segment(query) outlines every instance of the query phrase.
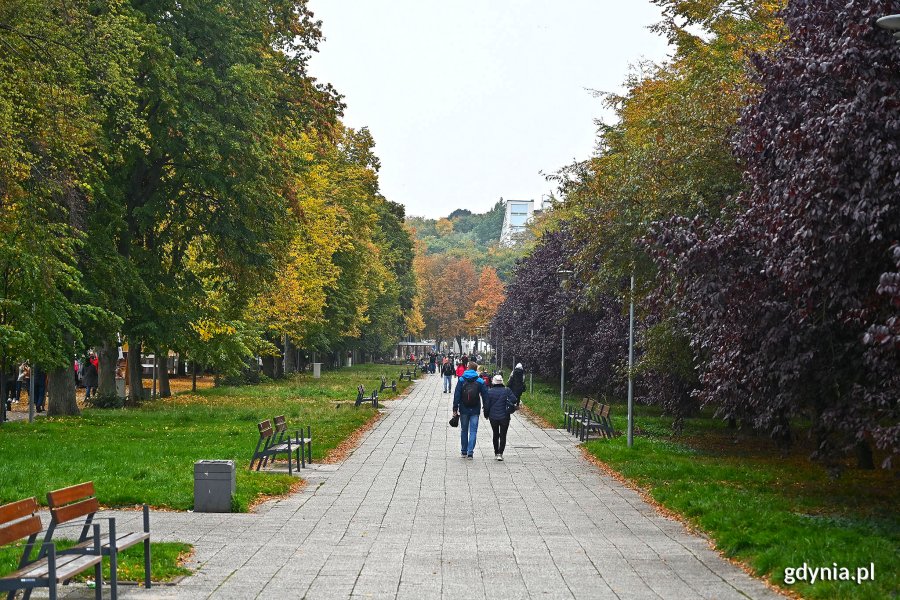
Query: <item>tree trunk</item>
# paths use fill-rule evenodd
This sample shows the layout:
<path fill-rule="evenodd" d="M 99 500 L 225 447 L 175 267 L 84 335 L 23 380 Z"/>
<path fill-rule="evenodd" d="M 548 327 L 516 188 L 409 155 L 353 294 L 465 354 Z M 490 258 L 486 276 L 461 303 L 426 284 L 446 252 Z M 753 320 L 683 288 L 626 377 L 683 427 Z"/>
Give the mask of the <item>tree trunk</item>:
<path fill-rule="evenodd" d="M 462 337 L 463 336 L 459 335 L 455 337 L 455 338 L 457 342 L 459 350 L 460 355 L 464 354 L 463 350 L 462 341 Z"/>
<path fill-rule="evenodd" d="M 100 348 L 98 355 L 99 362 L 98 385 L 98 395 L 102 397 L 112 397 L 117 394 L 115 378 L 116 364 L 118 357 L 118 348 L 115 340 L 105 340 Z"/>
<path fill-rule="evenodd" d="M 54 369 L 48 373 L 47 382 L 47 389 L 48 401 L 47 412 L 48 416 L 79 415 L 80 410 L 76 402 L 76 390 L 75 381 L 71 367 L 67 366 Z"/>
<path fill-rule="evenodd" d="M 141 342 L 129 341 L 129 351 L 127 359 L 127 365 L 129 376 L 129 387 L 127 399 L 128 403 L 132 405 L 137 405 L 144 401 L 142 379 L 141 356 Z"/>
<path fill-rule="evenodd" d="M 177 357 L 177 363 L 176 375 L 180 377 L 184 377 L 187 373 L 186 368 L 186 362 L 183 356 L 180 352 Z"/>
<path fill-rule="evenodd" d="M 284 371 L 283 346 L 276 344 L 282 352 L 282 353 L 274 357 L 274 370 L 275 378 L 278 379 L 282 378 L 284 375 Z"/>
<path fill-rule="evenodd" d="M 296 348 L 288 336 L 284 336 L 284 361 L 285 375 L 295 372 L 296 360 Z"/>
<path fill-rule="evenodd" d="M 197 392 L 197 366 L 196 361 L 192 361 L 191 367 L 192 375 L 192 392 Z"/>
<path fill-rule="evenodd" d="M 857 461 L 857 468 L 862 469 L 870 470 L 875 468 L 873 452 L 869 443 L 865 440 L 861 440 L 856 443 L 855 450 Z"/>
<path fill-rule="evenodd" d="M 6 421 L 7 417 L 6 412 L 7 401 L 9 392 L 7 388 L 6 363 L 6 358 L 6 356 L 0 357 L 0 371 L 2 371 L 2 377 L 0 377 L 0 424 Z"/>
<path fill-rule="evenodd" d="M 156 359 L 158 378 L 158 397 L 162 397 L 164 398 L 171 397 L 170 381 L 168 369 L 168 349 L 163 349 L 156 354 Z"/>
<path fill-rule="evenodd" d="M 275 357 L 271 356 L 262 356 L 262 368 L 263 372 L 268 378 L 273 379 L 276 377 L 275 370 Z"/>

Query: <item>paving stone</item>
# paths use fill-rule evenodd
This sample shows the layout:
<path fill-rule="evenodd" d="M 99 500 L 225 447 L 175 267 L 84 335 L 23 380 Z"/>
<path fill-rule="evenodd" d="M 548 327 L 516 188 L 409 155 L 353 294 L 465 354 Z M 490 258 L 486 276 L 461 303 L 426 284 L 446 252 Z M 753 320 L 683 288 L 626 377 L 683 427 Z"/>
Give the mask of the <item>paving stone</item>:
<path fill-rule="evenodd" d="M 194 567 L 200 570 L 173 586 L 119 587 L 122 600 L 294 597 L 329 600 L 335 598 L 487 598 L 503 600 L 523 598 L 775 598 L 779 596 L 713 552 L 705 539 L 687 532 L 681 524 L 659 515 L 635 493 L 604 474 L 582 458 L 577 441 L 564 431 L 539 429 L 518 413 L 512 417 L 504 463 L 493 461 L 490 427 L 482 420 L 474 460 L 459 459 L 459 431 L 448 427 L 451 397 L 441 394 L 440 376 L 428 376 L 416 382 L 406 398 L 388 402 L 383 419 L 365 435 L 359 447 L 341 465 L 315 465 L 301 474 L 311 482 L 295 495 L 261 505 L 254 514 L 152 513 L 153 540 L 187 541 L 195 546 Z M 105 511 L 101 516 L 117 516 L 120 530 L 139 528 L 141 515 L 135 511 Z M 93 598 L 93 591 L 82 586 L 66 586 L 62 598 Z"/>

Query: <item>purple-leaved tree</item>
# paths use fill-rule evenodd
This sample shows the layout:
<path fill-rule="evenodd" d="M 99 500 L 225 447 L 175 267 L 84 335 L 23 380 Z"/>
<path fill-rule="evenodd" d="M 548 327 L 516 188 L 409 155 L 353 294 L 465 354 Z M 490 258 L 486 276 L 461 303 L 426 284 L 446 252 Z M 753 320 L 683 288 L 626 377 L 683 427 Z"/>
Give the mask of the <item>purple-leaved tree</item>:
<path fill-rule="evenodd" d="M 762 91 L 745 110 L 734 142 L 736 155 L 746 164 L 745 188 L 735 213 L 712 221 L 677 218 L 656 225 L 651 233 L 650 250 L 675 292 L 672 301 L 684 323 L 689 323 L 692 347 L 702 366 L 700 400 L 717 405 L 723 416 L 743 419 L 788 444 L 791 418 L 809 418 L 816 443 L 815 456 L 834 466 L 845 450 L 856 450 L 860 466 L 871 466 L 873 443 L 883 455 L 885 467 L 900 450 L 897 326 L 896 245 L 900 229 L 900 50 L 890 35 L 874 27 L 877 17 L 900 11 L 897 0 L 791 0 L 783 15 L 791 37 L 776 53 L 755 59 L 756 77 Z"/>

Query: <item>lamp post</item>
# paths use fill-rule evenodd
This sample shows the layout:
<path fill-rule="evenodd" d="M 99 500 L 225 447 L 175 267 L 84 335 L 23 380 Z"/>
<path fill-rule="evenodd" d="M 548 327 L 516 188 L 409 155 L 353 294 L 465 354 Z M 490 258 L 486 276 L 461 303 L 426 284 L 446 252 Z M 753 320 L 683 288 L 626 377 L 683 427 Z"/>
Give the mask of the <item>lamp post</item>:
<path fill-rule="evenodd" d="M 560 391 L 560 409 L 564 410 L 565 376 L 565 315 L 561 325 L 561 368 Z M 561 268 L 557 270 L 557 275 L 563 288 L 567 287 L 568 282 L 573 272 L 570 270 Z"/>
<path fill-rule="evenodd" d="M 634 347 L 634 308 L 635 278 L 633 273 L 631 279 L 630 305 L 629 316 L 629 351 L 628 374 L 627 422 L 627 447 L 632 449 L 633 443 L 633 369 Z"/>

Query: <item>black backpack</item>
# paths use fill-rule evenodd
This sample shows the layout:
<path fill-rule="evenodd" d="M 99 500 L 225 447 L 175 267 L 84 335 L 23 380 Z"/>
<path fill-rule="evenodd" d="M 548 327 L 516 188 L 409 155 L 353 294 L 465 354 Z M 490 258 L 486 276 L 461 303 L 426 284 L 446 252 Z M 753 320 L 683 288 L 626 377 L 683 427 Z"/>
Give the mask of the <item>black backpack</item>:
<path fill-rule="evenodd" d="M 468 408 L 475 408 L 479 406 L 480 390 L 479 378 L 474 379 L 465 379 L 461 391 L 461 400 L 463 405 Z"/>

